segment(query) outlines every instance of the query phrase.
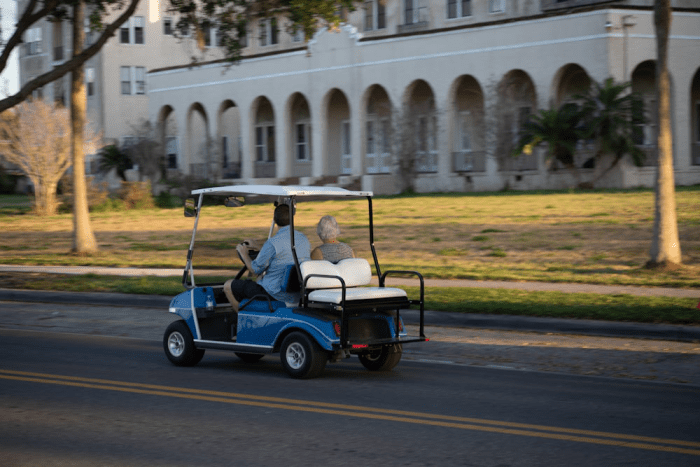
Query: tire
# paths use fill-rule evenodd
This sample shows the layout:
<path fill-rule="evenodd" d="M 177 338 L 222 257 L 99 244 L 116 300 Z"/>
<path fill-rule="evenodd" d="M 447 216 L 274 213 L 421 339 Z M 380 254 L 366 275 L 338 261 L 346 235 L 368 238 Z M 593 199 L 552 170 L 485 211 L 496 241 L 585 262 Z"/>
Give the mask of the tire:
<path fill-rule="evenodd" d="M 281 346 L 280 357 L 282 365 L 287 373 L 293 378 L 303 379 L 316 377 L 322 372 L 329 357 L 312 338 L 303 332 L 291 332 L 283 341 Z"/>
<path fill-rule="evenodd" d="M 359 355 L 360 361 L 365 368 L 371 371 L 388 371 L 394 368 L 399 362 L 402 356 L 402 346 L 398 344 L 396 345 L 392 345 L 384 346 L 380 349 Z"/>
<path fill-rule="evenodd" d="M 260 360 L 264 355 L 265 354 L 254 354 L 235 352 L 235 353 L 243 362 L 248 363 L 254 363 Z"/>
<path fill-rule="evenodd" d="M 195 348 L 193 338 L 189 328 L 183 319 L 172 323 L 166 329 L 163 339 L 163 345 L 167 358 L 174 364 L 178 366 L 193 366 L 200 362 L 204 356 L 205 350 Z"/>

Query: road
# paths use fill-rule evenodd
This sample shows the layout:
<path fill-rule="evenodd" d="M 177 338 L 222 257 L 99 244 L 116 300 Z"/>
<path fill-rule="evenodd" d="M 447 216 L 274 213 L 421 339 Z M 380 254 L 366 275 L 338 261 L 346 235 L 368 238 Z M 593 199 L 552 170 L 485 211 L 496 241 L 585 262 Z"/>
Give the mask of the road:
<path fill-rule="evenodd" d="M 152 309 L 129 309 L 128 330 L 123 327 L 123 310 L 117 307 L 95 307 L 81 319 L 58 307 L 31 310 L 31 304 L 0 303 L 4 313 L 15 306 L 39 317 L 34 326 L 8 325 L 4 319 L 0 332 L 0 466 L 108 465 L 179 466 L 204 465 L 470 465 L 474 466 L 591 465 L 697 465 L 700 460 L 700 386 L 652 382 L 438 363 L 439 357 L 404 359 L 392 373 L 367 373 L 355 359 L 328 366 L 322 378 L 308 381 L 290 380 L 282 370 L 278 358 L 269 355 L 255 365 L 242 364 L 233 354 L 209 351 L 197 368 L 176 368 L 167 362 L 157 337 L 163 328 L 153 329 Z M 166 325 L 172 317 L 161 314 Z"/>

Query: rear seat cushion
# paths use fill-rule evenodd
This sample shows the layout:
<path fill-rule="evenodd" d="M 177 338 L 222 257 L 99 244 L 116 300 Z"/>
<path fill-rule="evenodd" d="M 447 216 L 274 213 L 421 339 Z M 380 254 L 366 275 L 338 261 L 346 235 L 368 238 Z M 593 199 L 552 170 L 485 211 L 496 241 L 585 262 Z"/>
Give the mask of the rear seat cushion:
<path fill-rule="evenodd" d="M 370 284 L 372 275 L 370 265 L 364 258 L 348 258 L 334 264 L 324 260 L 318 261 L 306 261 L 300 264 L 301 273 L 304 278 L 312 274 L 317 274 L 342 277 L 346 286 L 346 301 L 363 300 L 370 300 L 407 297 L 406 292 L 402 289 L 382 287 L 358 287 Z M 306 287 L 313 290 L 309 295 L 309 300 L 313 301 L 339 304 L 342 300 L 342 290 L 340 282 L 336 279 L 313 277 L 308 280 Z"/>

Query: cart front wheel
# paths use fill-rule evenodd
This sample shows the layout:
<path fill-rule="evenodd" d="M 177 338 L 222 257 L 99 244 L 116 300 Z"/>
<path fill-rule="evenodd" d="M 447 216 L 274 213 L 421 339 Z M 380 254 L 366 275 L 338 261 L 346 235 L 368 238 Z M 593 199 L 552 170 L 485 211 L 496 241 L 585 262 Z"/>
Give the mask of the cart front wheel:
<path fill-rule="evenodd" d="M 328 356 L 313 339 L 306 334 L 301 332 L 293 332 L 284 339 L 281 346 L 280 356 L 283 367 L 292 378 L 312 378 L 317 376 L 324 370 Z"/>
<path fill-rule="evenodd" d="M 171 362 L 178 366 L 192 366 L 197 364 L 203 357 L 205 352 L 204 349 L 199 349 L 195 348 L 192 335 L 185 321 L 181 320 L 170 324 L 166 330 L 163 339 L 163 344 L 166 355 Z"/>

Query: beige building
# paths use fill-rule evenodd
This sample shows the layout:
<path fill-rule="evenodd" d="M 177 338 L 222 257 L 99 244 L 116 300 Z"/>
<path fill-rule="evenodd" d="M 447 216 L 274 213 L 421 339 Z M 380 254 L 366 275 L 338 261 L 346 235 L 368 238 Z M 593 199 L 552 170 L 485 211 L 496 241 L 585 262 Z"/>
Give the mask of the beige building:
<path fill-rule="evenodd" d="M 259 28 L 240 64 L 229 68 L 217 63 L 156 69 L 149 73 L 149 105 L 151 120 L 158 123 L 168 138 L 177 138 L 179 151 L 170 158 L 180 171 L 235 182 L 231 177 L 241 177 L 241 182 L 353 183 L 380 193 L 397 191 L 408 173 L 418 191 L 526 189 L 567 187 L 596 177 L 596 168 L 582 168 L 578 179 L 566 171 L 549 171 L 544 149 L 512 159 L 509 155 L 521 124 L 532 112 L 565 102 L 593 81 L 629 80 L 644 99 L 648 123 L 639 127 L 637 141 L 648 154 L 645 167 L 635 167 L 627 160 L 601 180 L 600 186 L 653 186 L 655 143 L 654 93 L 656 44 L 651 0 L 606 1 L 602 0 L 377 0 L 365 2 L 338 31 L 321 31 L 301 49 L 283 30 L 277 45 L 261 44 L 270 37 L 269 29 Z M 675 1 L 670 47 L 674 150 L 677 184 L 700 184 L 700 9 L 695 1 Z M 592 149 L 583 144 L 577 154 L 579 167 L 587 167 Z"/>
<path fill-rule="evenodd" d="M 93 130 L 102 135 L 104 144 L 127 145 L 143 133 L 143 122 L 148 121 L 148 72 L 153 69 L 185 63 L 196 57 L 200 60 L 211 60 L 223 57 L 222 51 L 214 46 L 200 50 L 191 38 L 176 37 L 174 33 L 176 19 L 167 12 L 168 1 L 142 0 L 134 14 L 105 45 L 101 51 L 87 62 L 85 66 L 88 118 Z M 72 52 L 72 24 L 68 22 L 52 22 L 42 20 L 31 27 L 24 35 L 24 43 L 20 49 L 20 86 L 70 59 Z M 36 91 L 34 95 L 68 105 L 70 96 L 70 73 L 62 78 Z M 98 33 L 89 31 L 86 24 L 86 45 L 96 38 Z M 29 0 L 18 0 L 18 13 L 22 14 Z M 88 155 L 88 169 L 96 169 L 89 166 L 95 155 Z M 106 21 L 118 16 L 119 10 Z M 216 39 L 211 33 L 209 39 Z"/>
<path fill-rule="evenodd" d="M 592 149 L 584 144 L 577 153 L 578 176 L 551 168 L 544 149 L 514 158 L 509 155 L 523 120 L 538 110 L 565 103 L 595 80 L 629 81 L 644 98 L 648 122 L 638 128 L 638 144 L 649 154 L 645 167 L 634 167 L 628 160 L 604 177 L 598 185 L 624 187 L 653 186 L 655 145 L 654 91 L 656 44 L 651 0 L 369 0 L 360 5 L 337 31 L 321 30 L 306 44 L 282 22 L 267 21 L 251 25 L 242 62 L 231 67 L 215 60 L 221 57 L 214 30 L 207 33 L 208 46 L 202 53 L 191 40 L 180 40 L 169 34 L 175 21 L 156 0 L 144 1 L 127 26 L 88 65 L 93 88 L 88 99 L 90 115 L 109 140 L 128 142 L 141 118 L 147 118 L 158 127 L 170 170 L 219 183 L 288 182 L 354 185 L 380 193 L 396 192 L 410 180 L 418 191 L 458 191 L 568 187 L 597 177 L 596 168 L 587 168 Z M 696 0 L 672 0 L 674 10 L 670 46 L 674 157 L 677 185 L 700 184 L 700 7 Z M 34 71 L 57 64 L 57 36 L 64 48 L 71 33 L 46 23 L 39 34 L 40 52 L 27 43 L 21 57 L 22 81 L 32 77 Z M 57 99 L 69 89 L 67 77 L 62 84 L 47 86 L 43 93 Z M 192 67 L 192 56 L 204 61 Z"/>

